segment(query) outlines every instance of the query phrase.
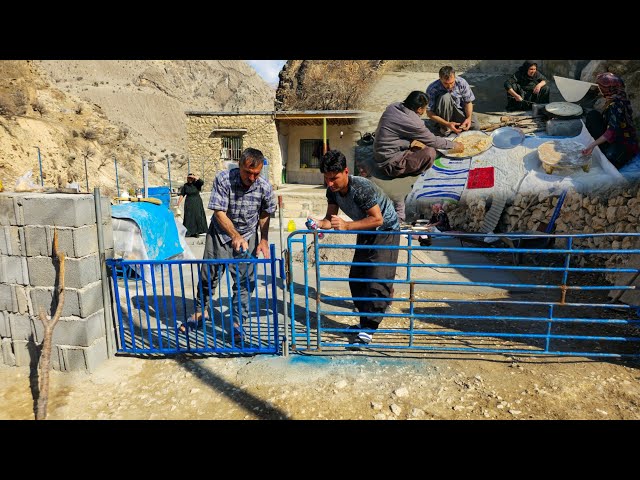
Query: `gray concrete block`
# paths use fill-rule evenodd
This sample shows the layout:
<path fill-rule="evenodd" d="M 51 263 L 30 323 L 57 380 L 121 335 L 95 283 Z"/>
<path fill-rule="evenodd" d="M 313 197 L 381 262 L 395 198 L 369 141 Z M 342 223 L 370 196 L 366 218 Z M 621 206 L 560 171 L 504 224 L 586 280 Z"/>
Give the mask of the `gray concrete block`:
<path fill-rule="evenodd" d="M 105 196 L 101 196 L 101 206 L 102 220 L 103 224 L 111 221 L 111 201 L 109 197 Z"/>
<path fill-rule="evenodd" d="M 0 310 L 14 311 L 14 302 L 13 291 L 11 285 L 0 283 Z"/>
<path fill-rule="evenodd" d="M 13 352 L 12 341 L 10 338 L 2 338 L 0 341 L 0 347 L 2 355 L 2 360 L 5 365 L 14 366 L 16 365 L 15 356 Z"/>
<path fill-rule="evenodd" d="M 23 340 L 12 340 L 12 345 L 13 353 L 15 356 L 15 366 L 35 366 L 39 359 L 39 349 L 35 342 Z"/>
<path fill-rule="evenodd" d="M 60 318 L 53 332 L 52 342 L 54 345 L 77 346 L 89 346 L 98 338 L 105 336 L 104 329 L 104 310 L 100 310 L 86 318 L 74 317 Z M 36 342 L 41 342 L 43 338 L 44 329 L 35 324 L 37 330 L 36 337 Z M 37 321 L 41 325 L 41 322 Z"/>
<path fill-rule="evenodd" d="M 13 313 L 8 315 L 11 332 L 11 336 L 13 340 L 41 341 L 44 330 L 42 324 L 39 320 L 29 316 L 30 315 L 17 314 Z M 36 329 L 39 329 L 39 336 L 36 332 Z"/>
<path fill-rule="evenodd" d="M 80 288 L 96 281 L 100 278 L 99 273 L 99 265 L 97 253 L 80 258 L 65 258 L 65 288 Z M 28 257 L 26 261 L 28 265 L 30 284 L 37 287 L 44 286 L 55 286 L 56 272 L 53 258 L 49 257 L 37 256 L 39 257 Z"/>
<path fill-rule="evenodd" d="M 12 196 L 10 196 L 6 193 L 0 193 L 0 225 L 17 225 L 17 221 L 15 209 L 14 200 Z"/>
<path fill-rule="evenodd" d="M 31 194 L 23 198 L 23 212 L 25 221 L 31 225 L 51 225 L 67 227 L 77 227 L 95 224 L 95 213 L 93 196 L 88 194 Z"/>
<path fill-rule="evenodd" d="M 78 258 L 93 254 L 98 253 L 98 248 L 97 229 L 96 225 L 91 225 L 77 228 L 73 230 L 73 256 L 69 253 L 68 255 Z M 113 233 L 111 231 L 111 237 L 113 237 Z"/>
<path fill-rule="evenodd" d="M 104 243 L 103 245 L 105 250 L 112 249 L 114 246 L 113 223 L 110 221 L 103 225 L 103 229 Z"/>
<path fill-rule="evenodd" d="M 38 313 L 33 311 L 29 299 L 29 292 L 31 288 L 30 286 L 14 285 L 12 286 L 13 292 L 13 296 L 15 304 L 15 312 L 23 314 L 31 314 Z"/>
<path fill-rule="evenodd" d="M 0 337 L 5 338 L 5 337 L 9 337 L 11 336 L 11 332 L 9 322 L 9 313 L 4 311 L 0 311 Z"/>
<path fill-rule="evenodd" d="M 0 227 L 0 255 L 10 255 L 9 250 L 7 238 L 8 232 L 8 226 L 4 226 Z"/>
<path fill-rule="evenodd" d="M 0 254 L 7 255 L 23 255 L 25 250 L 24 249 L 23 227 L 13 226 L 4 226 L 0 228 Z"/>
<path fill-rule="evenodd" d="M 0 255 L 0 282 L 10 284 L 16 284 L 25 285 L 29 284 L 29 278 L 26 260 L 26 257 L 16 256 Z"/>
<path fill-rule="evenodd" d="M 85 318 L 103 308 L 101 282 L 97 281 L 80 289 L 74 288 L 65 288 L 65 299 L 61 316 L 64 317 L 76 316 Z M 33 308 L 36 312 L 40 305 L 44 307 L 45 311 L 50 313 L 52 310 L 53 287 L 33 287 L 30 291 L 30 296 Z"/>
<path fill-rule="evenodd" d="M 63 371 L 84 371 L 88 370 L 85 357 L 85 347 L 58 346 L 60 370 Z"/>
<path fill-rule="evenodd" d="M 51 242 L 49 241 L 48 230 L 48 226 L 33 226 L 29 225 L 24 227 L 25 249 L 27 256 L 51 256 Z"/>
<path fill-rule="evenodd" d="M 84 352 L 85 358 L 85 363 L 87 367 L 88 372 L 91 373 L 95 371 L 104 361 L 108 359 L 107 346 L 105 337 L 101 337 L 95 341 L 92 345 L 86 348 Z"/>

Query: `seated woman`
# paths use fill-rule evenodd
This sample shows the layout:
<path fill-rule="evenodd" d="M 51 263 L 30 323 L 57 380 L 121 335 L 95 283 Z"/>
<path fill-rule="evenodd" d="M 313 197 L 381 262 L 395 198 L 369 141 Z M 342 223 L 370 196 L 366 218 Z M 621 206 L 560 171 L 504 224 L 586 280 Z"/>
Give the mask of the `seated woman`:
<path fill-rule="evenodd" d="M 587 114 L 585 122 L 587 130 L 595 140 L 581 152 L 586 155 L 591 154 L 595 146 L 599 146 L 602 152 L 616 168 L 620 169 L 624 165 L 639 152 L 639 148 L 636 129 L 634 125 L 632 108 L 626 93 L 622 78 L 612 73 L 607 72 L 598 74 L 596 81 L 601 93 L 606 101 L 604 109 L 602 113 L 597 110 L 592 110 Z"/>
<path fill-rule="evenodd" d="M 550 90 L 545 76 L 538 71 L 536 62 L 526 60 L 518 70 L 505 81 L 504 86 L 507 93 L 507 102 L 506 111 L 531 110 L 532 103 L 538 103 L 540 104 L 549 103 L 549 96 Z"/>

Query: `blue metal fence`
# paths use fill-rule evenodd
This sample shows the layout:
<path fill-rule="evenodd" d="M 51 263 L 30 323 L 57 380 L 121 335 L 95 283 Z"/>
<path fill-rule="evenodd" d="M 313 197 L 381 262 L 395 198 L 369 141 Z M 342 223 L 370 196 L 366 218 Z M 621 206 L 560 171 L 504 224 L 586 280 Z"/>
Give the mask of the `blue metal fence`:
<path fill-rule="evenodd" d="M 136 354 L 160 353 L 164 354 L 185 353 L 278 353 L 280 345 L 276 291 L 276 265 L 275 246 L 271 245 L 271 259 L 258 259 L 254 258 L 219 260 L 171 260 L 165 261 L 108 259 L 107 264 L 111 269 L 118 329 L 118 351 Z M 253 264 L 255 268 L 253 278 L 246 277 L 245 285 L 250 293 L 247 304 L 248 314 L 243 315 L 240 294 L 235 298 L 238 314 L 234 314 L 234 279 L 240 283 L 239 268 L 243 264 Z M 186 321 L 195 313 L 203 319 L 191 326 Z M 213 289 L 212 278 L 216 269 L 220 280 L 217 288 Z M 206 265 L 206 276 L 200 281 L 202 265 Z M 207 299 L 204 290 L 206 285 L 212 293 Z M 195 301 L 198 297 L 202 306 L 199 310 Z"/>
<path fill-rule="evenodd" d="M 409 232 L 397 232 L 407 238 L 406 244 L 385 247 L 400 250 L 394 287 L 393 305 L 384 313 L 367 313 L 371 317 L 384 317 L 378 330 L 367 330 L 375 339 L 363 348 L 488 353 L 568 355 L 595 357 L 640 357 L 640 308 L 636 305 L 615 301 L 622 293 L 635 291 L 634 280 L 638 278 L 640 250 L 621 246 L 638 245 L 639 233 L 611 233 L 564 235 L 516 234 L 494 235 L 496 242 L 484 248 L 459 246 L 459 238 L 473 234 L 432 234 L 432 246 L 421 247 Z M 367 264 L 350 262 L 353 250 L 364 247 L 342 241 L 352 232 L 325 232 L 325 239 L 319 241 L 316 231 L 296 231 L 288 236 L 288 288 L 290 300 L 289 313 L 292 350 L 342 349 L 349 346 L 355 332 L 347 327 L 360 323 L 358 313 L 353 308 L 353 300 L 374 300 L 374 297 L 349 297 L 349 281 L 370 282 L 372 278 L 348 279 L 348 267 Z M 544 244 L 556 248 L 514 248 L 507 245 L 526 245 L 523 238 L 548 239 Z M 293 275 L 295 257 L 303 264 L 303 274 L 296 280 Z M 612 245 L 608 248 L 588 248 L 590 243 Z"/>

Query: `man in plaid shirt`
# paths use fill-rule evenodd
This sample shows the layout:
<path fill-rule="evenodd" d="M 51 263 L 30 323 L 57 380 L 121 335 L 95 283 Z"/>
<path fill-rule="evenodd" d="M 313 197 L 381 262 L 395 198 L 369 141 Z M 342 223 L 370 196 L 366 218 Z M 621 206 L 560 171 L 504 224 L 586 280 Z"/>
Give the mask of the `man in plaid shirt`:
<path fill-rule="evenodd" d="M 250 254 L 256 257 L 260 253 L 269 259 L 268 237 L 270 216 L 276 209 L 272 187 L 266 179 L 260 176 L 265 157 L 261 151 L 253 148 L 247 148 L 242 152 L 238 169 L 220 171 L 215 178 L 208 208 L 214 211 L 207 234 L 203 259 L 221 259 L 244 258 Z M 242 321 L 249 316 L 249 297 L 255 288 L 254 273 L 255 265 L 251 263 L 239 263 L 237 276 L 235 267 L 230 273 L 234 280 L 233 297 L 234 340 L 237 346 L 242 340 Z M 205 305 L 210 294 L 214 293 L 218 283 L 218 275 L 224 273 L 224 265 L 214 266 L 202 264 L 196 299 L 196 311 L 188 321 L 188 326 L 196 326 L 202 314 L 202 300 L 199 295 L 202 286 Z M 237 302 L 238 286 L 242 308 L 240 313 Z M 209 276 L 211 280 L 212 292 L 209 292 Z M 260 230 L 260 241 L 257 240 L 257 230 Z"/>

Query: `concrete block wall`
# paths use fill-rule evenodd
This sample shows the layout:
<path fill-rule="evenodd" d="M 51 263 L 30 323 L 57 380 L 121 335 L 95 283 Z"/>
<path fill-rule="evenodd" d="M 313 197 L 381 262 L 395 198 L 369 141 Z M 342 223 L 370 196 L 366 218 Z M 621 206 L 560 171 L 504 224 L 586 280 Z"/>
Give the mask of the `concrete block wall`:
<path fill-rule="evenodd" d="M 56 326 L 53 337 L 52 368 L 63 371 L 92 371 L 107 358 L 107 347 L 101 281 L 94 196 L 89 194 L 52 194 L 21 192 L 1 192 L 0 200 L 0 361 L 9 365 L 23 366 L 34 365 L 38 358 L 38 346 L 42 343 L 44 327 L 37 316 L 41 308 L 49 317 L 55 309 L 54 298 L 56 271 L 52 251 L 54 231 L 58 231 L 58 249 L 65 254 L 65 300 L 60 320 Z M 113 243 L 110 203 L 108 197 L 101 197 L 103 231 L 107 258 L 113 255 Z"/>

